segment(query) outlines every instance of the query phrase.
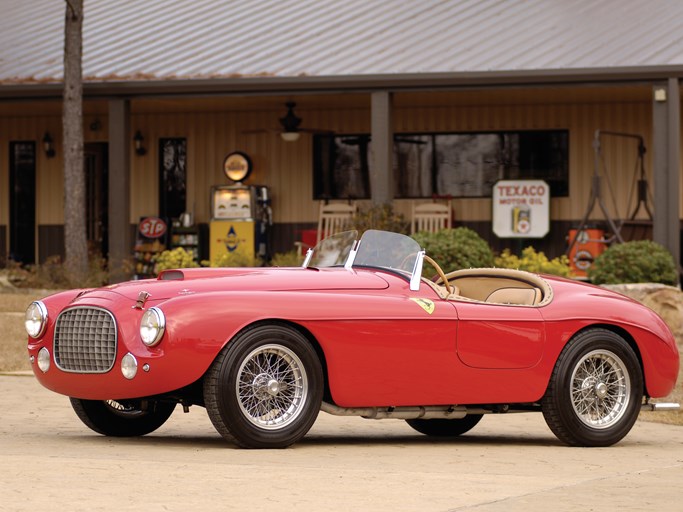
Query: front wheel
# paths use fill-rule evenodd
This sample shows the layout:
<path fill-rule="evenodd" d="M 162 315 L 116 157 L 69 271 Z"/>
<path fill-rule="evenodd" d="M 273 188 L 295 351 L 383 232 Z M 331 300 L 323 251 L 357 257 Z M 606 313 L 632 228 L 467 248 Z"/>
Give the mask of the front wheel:
<path fill-rule="evenodd" d="M 92 430 L 102 435 L 116 437 L 129 437 L 146 435 L 156 430 L 164 424 L 173 412 L 176 404 L 171 402 L 133 400 L 121 401 L 109 400 L 105 401 L 89 400 L 70 398 L 71 404 L 79 419 Z"/>
<path fill-rule="evenodd" d="M 242 447 L 251 448 L 284 448 L 301 439 L 308 431 L 316 420 L 322 400 L 323 388 L 323 374 L 321 364 L 316 352 L 307 338 L 298 331 L 284 324 L 272 323 L 259 325 L 243 331 L 224 348 L 208 371 L 204 381 L 204 396 L 206 409 L 215 428 L 226 439 Z"/>
<path fill-rule="evenodd" d="M 461 435 L 467 432 L 477 425 L 482 418 L 482 414 L 469 414 L 464 417 L 457 419 L 412 419 L 406 420 L 407 424 L 417 431 L 423 434 L 434 437 L 452 437 Z"/>
<path fill-rule="evenodd" d="M 621 440 L 631 429 L 639 414 L 643 392 L 643 380 L 640 364 L 634 351 L 620 335 L 605 329 L 595 328 L 580 333 L 567 344 L 558 359 L 545 395 L 541 403 L 546 422 L 555 435 L 564 443 L 574 446 L 610 446 Z"/>

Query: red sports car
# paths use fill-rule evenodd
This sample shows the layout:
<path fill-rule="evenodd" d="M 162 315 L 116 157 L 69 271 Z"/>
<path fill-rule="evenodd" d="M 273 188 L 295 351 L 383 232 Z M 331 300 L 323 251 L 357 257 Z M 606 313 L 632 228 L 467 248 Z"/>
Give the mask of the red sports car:
<path fill-rule="evenodd" d="M 456 436 L 469 431 L 485 414 L 540 411 L 557 438 L 572 446 L 607 446 L 618 442 L 630 431 L 641 409 L 678 408 L 677 404 L 652 404 L 649 398 L 669 395 L 675 384 L 680 359 L 674 338 L 662 320 L 649 309 L 617 293 L 569 280 L 506 269 L 468 269 L 445 273 L 411 238 L 399 234 L 370 230 L 358 241 L 354 231 L 328 238 L 308 254 L 302 268 L 185 269 L 165 271 L 156 279 L 60 293 L 32 303 L 27 311 L 28 350 L 35 376 L 49 389 L 68 396 L 78 417 L 92 430 L 108 436 L 146 435 L 163 425 L 179 403 L 187 413 L 191 405 L 204 406 L 220 435 L 240 446 L 252 448 L 286 447 L 304 437 L 321 410 L 329 414 L 402 419 L 417 431 L 430 436 Z M 424 265 L 431 265 L 439 279 L 435 282 L 422 277 Z"/>

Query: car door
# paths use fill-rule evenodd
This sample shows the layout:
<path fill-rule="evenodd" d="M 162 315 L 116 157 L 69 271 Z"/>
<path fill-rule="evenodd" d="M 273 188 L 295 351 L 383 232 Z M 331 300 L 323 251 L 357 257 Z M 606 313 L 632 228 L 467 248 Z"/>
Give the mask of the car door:
<path fill-rule="evenodd" d="M 543 319 L 538 308 L 533 307 L 457 301 L 453 301 L 459 320 L 457 339 L 457 354 L 461 362 L 470 368 L 491 369 L 520 369 L 532 367 L 539 361 L 543 353 L 545 338 L 545 328 Z"/>

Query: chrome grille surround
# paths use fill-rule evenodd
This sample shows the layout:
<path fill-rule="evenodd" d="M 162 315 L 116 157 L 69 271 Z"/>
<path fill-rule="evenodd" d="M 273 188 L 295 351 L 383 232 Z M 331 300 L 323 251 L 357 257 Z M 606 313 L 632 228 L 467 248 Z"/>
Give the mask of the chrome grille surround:
<path fill-rule="evenodd" d="M 116 358 L 117 350 L 117 331 L 115 319 L 111 313 L 105 309 L 94 307 L 74 307 L 61 312 L 56 321 L 54 336 L 54 360 L 58 368 L 66 372 L 81 373 L 105 373 L 112 369 Z"/>

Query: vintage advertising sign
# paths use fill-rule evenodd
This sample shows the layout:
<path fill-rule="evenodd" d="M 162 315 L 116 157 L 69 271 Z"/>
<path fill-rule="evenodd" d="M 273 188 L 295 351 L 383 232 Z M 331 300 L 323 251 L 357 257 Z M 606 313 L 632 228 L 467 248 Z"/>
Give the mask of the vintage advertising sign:
<path fill-rule="evenodd" d="M 548 233 L 550 226 L 549 216 L 550 194 L 549 184 L 542 180 L 500 180 L 493 186 L 493 231 L 499 238 L 542 238 Z"/>
<path fill-rule="evenodd" d="M 141 235 L 147 238 L 159 238 L 166 234 L 167 228 L 166 222 L 160 218 L 156 217 L 147 217 L 140 221 L 138 228 Z"/>

